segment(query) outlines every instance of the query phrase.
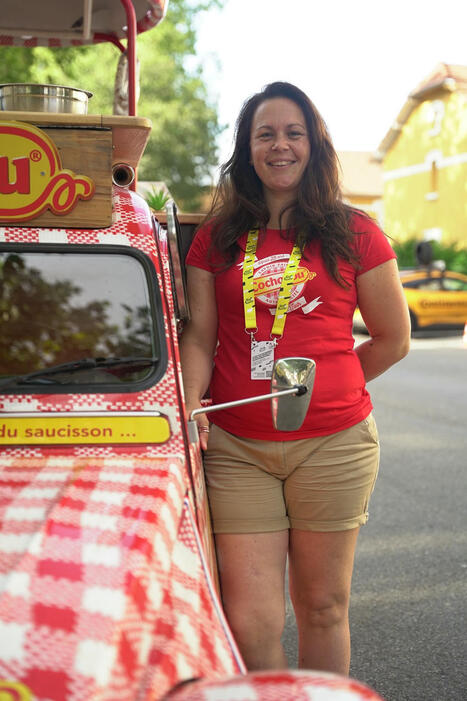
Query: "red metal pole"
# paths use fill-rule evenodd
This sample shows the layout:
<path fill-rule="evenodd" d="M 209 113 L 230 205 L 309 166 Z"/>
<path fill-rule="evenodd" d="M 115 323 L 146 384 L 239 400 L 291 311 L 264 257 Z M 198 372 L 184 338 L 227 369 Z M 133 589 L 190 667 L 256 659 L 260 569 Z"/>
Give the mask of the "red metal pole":
<path fill-rule="evenodd" d="M 112 43 L 123 53 L 125 54 L 126 48 L 115 35 L 111 34 L 99 33 L 96 32 L 94 35 L 94 42 L 108 42 Z"/>
<path fill-rule="evenodd" d="M 129 116 L 136 116 L 136 16 L 134 7 L 131 0 L 120 0 L 125 10 L 127 21 L 127 53 L 128 67 L 129 89 L 128 101 L 129 109 Z"/>

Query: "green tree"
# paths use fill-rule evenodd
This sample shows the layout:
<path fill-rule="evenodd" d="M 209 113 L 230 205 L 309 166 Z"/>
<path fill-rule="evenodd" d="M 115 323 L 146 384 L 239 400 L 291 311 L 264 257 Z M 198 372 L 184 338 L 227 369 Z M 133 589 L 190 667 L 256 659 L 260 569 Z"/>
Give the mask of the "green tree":
<path fill-rule="evenodd" d="M 433 260 L 443 260 L 448 270 L 467 274 L 467 248 L 462 242 L 453 242 L 445 244 L 435 241 L 431 241 L 433 256 Z M 414 267 L 417 265 L 416 252 L 417 245 L 421 242 L 421 239 L 414 238 L 410 238 L 402 242 L 393 242 L 393 247 L 397 255 L 399 267 Z"/>
<path fill-rule="evenodd" d="M 143 180 L 164 180 L 182 208 L 196 210 L 200 200 L 200 185 L 209 181 L 213 166 L 217 165 L 217 149 L 216 140 L 222 129 L 219 124 L 216 109 L 209 101 L 203 80 L 201 67 L 187 69 L 188 58 L 196 55 L 196 35 L 194 24 L 196 11 L 221 4 L 217 2 L 198 3 L 197 8 L 185 0 L 170 2 L 167 17 L 152 37 L 148 34 L 141 37 L 141 84 L 140 113 L 149 115 L 153 122 L 153 134 L 142 160 L 140 176 Z"/>
<path fill-rule="evenodd" d="M 44 47 L 29 48 L 25 47 L 2 47 L 0 49 L 0 83 L 30 82 L 59 84 L 82 87 L 83 75 L 80 71 L 83 57 L 89 55 L 88 64 L 92 61 L 92 52 L 96 47 L 86 46 L 72 48 L 59 48 L 51 49 Z"/>
<path fill-rule="evenodd" d="M 181 209 L 194 211 L 198 209 L 203 188 L 210 181 L 212 170 L 217 164 L 217 138 L 223 129 L 219 122 L 216 108 L 203 81 L 202 67 L 196 61 L 196 20 L 200 12 L 222 6 L 224 0 L 170 0 L 166 17 L 160 25 L 138 37 L 138 50 L 141 92 L 137 113 L 151 119 L 153 128 L 139 171 L 140 180 L 165 181 Z M 33 49 L 0 47 L 0 82 L 34 82 L 63 84 L 86 89 L 94 93 L 89 105 L 89 113 L 111 113 L 113 104 L 113 83 L 120 52 L 108 43 L 89 47 L 50 49 L 41 46 Z"/>

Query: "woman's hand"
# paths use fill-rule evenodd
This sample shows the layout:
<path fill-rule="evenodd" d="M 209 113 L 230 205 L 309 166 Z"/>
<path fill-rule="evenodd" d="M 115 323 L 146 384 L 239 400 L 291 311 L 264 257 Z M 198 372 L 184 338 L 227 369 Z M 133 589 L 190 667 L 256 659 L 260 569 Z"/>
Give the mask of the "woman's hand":
<path fill-rule="evenodd" d="M 200 446 L 204 452 L 207 448 L 210 430 L 210 426 L 205 414 L 197 415 L 196 419 L 198 427 Z"/>
<path fill-rule="evenodd" d="M 210 425 L 208 420 L 206 414 L 197 414 L 194 418 L 198 428 L 198 432 L 200 444 L 200 446 L 203 451 L 207 449 L 208 438 L 209 438 Z M 189 406 L 187 404 L 187 413 L 189 419 L 193 410 L 197 410 L 203 407 L 198 404 L 197 405 Z"/>

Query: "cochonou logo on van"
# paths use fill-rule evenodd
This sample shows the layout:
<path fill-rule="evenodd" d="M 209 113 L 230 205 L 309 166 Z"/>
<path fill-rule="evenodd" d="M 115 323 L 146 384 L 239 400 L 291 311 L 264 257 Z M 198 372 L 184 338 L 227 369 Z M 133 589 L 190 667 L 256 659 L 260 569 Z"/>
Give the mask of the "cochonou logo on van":
<path fill-rule="evenodd" d="M 93 196 L 95 187 L 93 181 L 86 176 L 76 175 L 69 170 L 63 169 L 58 151 L 46 133 L 35 127 L 24 122 L 0 122 L 0 221 L 26 221 L 35 217 L 47 208 L 57 215 L 69 214 L 79 199 L 87 200 Z"/>

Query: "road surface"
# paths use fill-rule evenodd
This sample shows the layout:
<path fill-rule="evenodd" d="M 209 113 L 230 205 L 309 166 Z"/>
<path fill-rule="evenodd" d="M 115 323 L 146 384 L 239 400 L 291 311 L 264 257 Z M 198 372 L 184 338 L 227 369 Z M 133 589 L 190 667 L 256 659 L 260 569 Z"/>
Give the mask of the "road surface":
<path fill-rule="evenodd" d="M 421 336 L 413 340 L 411 352 L 403 361 L 369 384 L 382 444 L 380 475 L 371 501 L 369 524 L 361 530 L 356 558 L 351 609 L 352 647 L 351 675 L 375 688 L 387 701 L 462 701 L 467 698 L 467 376 L 467 348 L 460 333 L 449 337 Z M 296 665 L 296 637 L 292 610 L 289 601 L 284 645 L 291 665 Z"/>

